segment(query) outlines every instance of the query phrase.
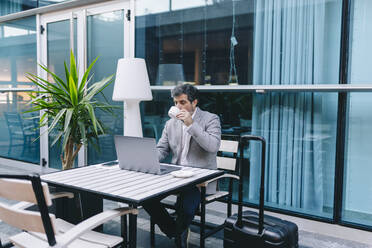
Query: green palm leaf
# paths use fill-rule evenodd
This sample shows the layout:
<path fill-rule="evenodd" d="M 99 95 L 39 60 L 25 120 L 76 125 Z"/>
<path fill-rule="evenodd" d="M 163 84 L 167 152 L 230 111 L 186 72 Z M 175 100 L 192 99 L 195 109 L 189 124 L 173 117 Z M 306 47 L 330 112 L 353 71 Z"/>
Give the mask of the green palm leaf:
<path fill-rule="evenodd" d="M 108 77 L 101 80 L 101 81 L 94 84 L 88 89 L 88 93 L 85 98 L 85 99 L 89 101 L 90 100 L 96 95 L 99 93 L 112 82 L 113 75 L 112 75 Z"/>
<path fill-rule="evenodd" d="M 74 81 L 73 77 L 70 73 L 69 84 L 70 98 L 73 106 L 76 106 L 78 103 L 77 91 L 75 82 Z"/>
<path fill-rule="evenodd" d="M 88 111 L 91 121 L 92 122 L 95 133 L 97 134 L 97 121 L 95 115 L 94 110 L 91 104 L 89 103 L 87 103 L 86 106 L 86 108 Z"/>
<path fill-rule="evenodd" d="M 67 108 L 66 114 L 64 128 L 64 130 L 65 132 L 70 124 L 71 118 L 74 110 L 73 108 L 69 108 L 68 110 Z"/>
<path fill-rule="evenodd" d="M 62 79 L 55 74 L 46 67 L 42 65 L 39 66 L 42 68 L 52 76 L 55 82 L 63 87 L 66 91 L 68 90 L 67 86 Z"/>
<path fill-rule="evenodd" d="M 82 93 L 83 93 L 87 80 L 89 74 L 92 68 L 98 59 L 100 57 L 98 56 L 89 66 L 84 74 L 80 84 L 79 87 L 79 94 Z"/>
<path fill-rule="evenodd" d="M 78 79 L 77 66 L 76 68 L 75 58 L 73 53 L 71 49 L 70 54 L 70 76 L 72 76 L 74 84 L 75 83 L 77 84 L 75 85 L 77 88 Z"/>

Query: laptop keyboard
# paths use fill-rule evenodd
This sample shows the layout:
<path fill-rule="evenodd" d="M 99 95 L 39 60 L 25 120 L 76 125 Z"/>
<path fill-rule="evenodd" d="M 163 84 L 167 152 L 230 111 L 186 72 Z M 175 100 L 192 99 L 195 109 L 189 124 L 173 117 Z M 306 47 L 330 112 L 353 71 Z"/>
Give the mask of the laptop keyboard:
<path fill-rule="evenodd" d="M 165 172 L 169 171 L 169 172 L 173 171 L 178 170 L 181 168 L 179 167 L 172 166 L 165 164 L 160 164 L 160 172 Z"/>
<path fill-rule="evenodd" d="M 162 172 L 163 171 L 175 168 L 176 167 L 164 164 L 160 164 L 160 168 Z"/>

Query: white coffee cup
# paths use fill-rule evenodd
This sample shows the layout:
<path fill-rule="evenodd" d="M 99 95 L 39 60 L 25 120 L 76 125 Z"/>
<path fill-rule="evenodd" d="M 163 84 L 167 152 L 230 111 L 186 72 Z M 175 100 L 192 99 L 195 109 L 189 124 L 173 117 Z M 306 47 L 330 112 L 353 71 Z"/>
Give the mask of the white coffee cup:
<path fill-rule="evenodd" d="M 180 110 L 180 109 L 175 106 L 173 106 L 169 109 L 168 114 L 170 118 L 172 118 L 176 119 L 178 117 L 175 117 L 179 114 Z"/>

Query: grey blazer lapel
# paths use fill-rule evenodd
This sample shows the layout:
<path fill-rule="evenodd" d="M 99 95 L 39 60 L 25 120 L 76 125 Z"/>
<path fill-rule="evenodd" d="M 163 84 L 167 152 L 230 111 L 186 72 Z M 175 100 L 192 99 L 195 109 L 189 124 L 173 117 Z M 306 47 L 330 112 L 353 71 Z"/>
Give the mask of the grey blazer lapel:
<path fill-rule="evenodd" d="M 196 123 L 200 123 L 201 119 L 201 114 L 202 114 L 200 109 L 197 107 L 195 111 L 196 111 L 195 115 L 193 119 L 193 121 L 198 122 Z"/>
<path fill-rule="evenodd" d="M 183 139 L 182 141 L 183 135 L 183 126 L 182 128 L 183 123 L 180 121 L 176 121 L 175 127 L 176 129 L 176 140 L 178 140 L 180 141 L 177 146 L 177 161 L 178 163 L 181 156 L 182 151 L 182 147 Z"/>
<path fill-rule="evenodd" d="M 201 119 L 202 121 L 201 116 L 201 111 L 197 106 L 197 110 L 194 111 L 196 111 L 195 115 L 193 119 L 193 122 L 198 123 L 200 126 Z M 190 134 L 189 139 L 189 143 L 188 141 L 189 146 L 188 151 L 190 151 L 190 146 L 192 141 L 192 137 Z"/>

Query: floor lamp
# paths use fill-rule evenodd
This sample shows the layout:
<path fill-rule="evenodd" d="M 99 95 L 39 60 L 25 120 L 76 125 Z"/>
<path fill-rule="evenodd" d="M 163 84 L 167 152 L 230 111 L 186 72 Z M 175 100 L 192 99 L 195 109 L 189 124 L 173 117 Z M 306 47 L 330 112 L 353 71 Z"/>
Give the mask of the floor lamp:
<path fill-rule="evenodd" d="M 124 101 L 124 135 L 126 136 L 143 137 L 139 105 L 140 101 L 148 101 L 152 100 L 152 95 L 145 60 L 140 58 L 124 58 L 118 60 L 115 84 L 112 99 L 115 101 Z"/>

